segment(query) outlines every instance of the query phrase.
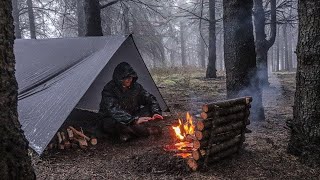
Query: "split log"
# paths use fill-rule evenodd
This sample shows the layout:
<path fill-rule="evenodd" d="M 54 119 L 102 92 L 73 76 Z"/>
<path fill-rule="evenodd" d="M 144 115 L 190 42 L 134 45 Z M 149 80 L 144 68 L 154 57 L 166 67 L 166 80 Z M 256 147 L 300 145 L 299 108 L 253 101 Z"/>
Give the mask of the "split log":
<path fill-rule="evenodd" d="M 223 126 L 217 127 L 211 130 L 209 128 L 208 130 L 200 131 L 195 131 L 195 135 L 198 140 L 201 140 L 208 139 L 210 136 L 212 130 L 213 135 L 214 134 L 218 134 L 225 133 L 227 132 L 240 130 L 245 127 L 245 126 L 242 120 L 238 122 L 234 123 Z"/>
<path fill-rule="evenodd" d="M 202 110 L 205 112 L 213 111 L 214 109 L 218 107 L 223 108 L 230 107 L 236 105 L 242 104 L 246 105 L 251 103 L 249 102 L 252 102 L 252 97 L 243 97 L 241 98 L 231 99 L 224 101 L 217 102 L 209 104 L 207 104 L 203 105 Z"/>
<path fill-rule="evenodd" d="M 81 138 L 76 138 L 75 136 L 74 140 L 77 142 L 78 142 L 79 147 L 83 149 L 87 147 L 88 145 L 87 141 L 85 140 L 87 139 Z"/>
<path fill-rule="evenodd" d="M 57 132 L 58 142 L 58 144 L 62 143 L 62 138 L 60 132 Z"/>
<path fill-rule="evenodd" d="M 67 132 L 69 140 L 72 140 L 74 137 L 73 131 L 69 128 L 67 128 Z"/>
<path fill-rule="evenodd" d="M 83 138 L 87 141 L 90 141 L 90 138 L 85 135 L 81 132 L 77 130 L 71 126 L 68 127 L 73 131 L 73 134 L 75 134 Z"/>
<path fill-rule="evenodd" d="M 217 136 L 213 137 L 213 142 L 211 143 L 217 143 L 219 142 L 228 140 L 236 136 L 241 134 L 241 130 L 236 130 L 238 131 L 234 131 L 222 134 L 216 135 Z M 197 140 L 193 141 L 193 148 L 198 149 L 203 149 L 207 148 L 208 144 L 208 139 L 203 139 L 205 140 Z"/>
<path fill-rule="evenodd" d="M 203 112 L 200 114 L 201 118 L 206 119 L 215 117 L 220 116 L 224 116 L 241 112 L 242 111 L 247 111 L 248 108 L 250 108 L 250 105 L 235 105 L 237 106 L 233 106 L 228 108 L 220 108 L 213 111 Z"/>
<path fill-rule="evenodd" d="M 60 132 L 57 132 L 58 142 L 58 149 L 65 149 L 64 144 L 62 144 L 63 140 Z"/>
<path fill-rule="evenodd" d="M 71 144 L 69 140 L 65 137 L 65 133 L 63 132 L 61 132 L 61 135 L 64 147 L 67 149 L 69 149 L 71 146 Z"/>

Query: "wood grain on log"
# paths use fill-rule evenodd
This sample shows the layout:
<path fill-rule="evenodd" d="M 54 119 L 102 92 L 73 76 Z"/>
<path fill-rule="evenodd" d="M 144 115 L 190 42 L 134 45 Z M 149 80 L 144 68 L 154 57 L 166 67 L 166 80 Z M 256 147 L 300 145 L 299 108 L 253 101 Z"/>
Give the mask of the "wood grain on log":
<path fill-rule="evenodd" d="M 241 129 L 245 128 L 245 126 L 243 122 L 244 121 L 240 121 L 238 122 L 229 124 L 224 126 L 216 127 L 213 131 L 214 134 L 218 134 L 227 132 Z"/>
<path fill-rule="evenodd" d="M 239 121 L 239 122 L 228 124 L 229 125 L 219 126 L 217 127 L 212 130 L 209 129 L 208 130 L 200 131 L 195 131 L 195 135 L 197 139 L 197 140 L 201 140 L 208 139 L 210 137 L 211 131 L 213 131 L 212 133 L 215 134 L 226 133 L 230 131 L 233 131 L 240 130 L 245 127 L 243 121 Z"/>
<path fill-rule="evenodd" d="M 215 125 L 225 124 L 237 121 L 243 121 L 243 119 L 248 117 L 250 113 L 250 111 L 248 110 L 234 114 L 231 114 L 229 115 L 212 118 L 202 120 L 198 120 L 196 123 L 196 129 L 200 131 L 202 131 L 206 129 L 210 129 L 212 125 L 212 121 L 213 123 L 214 121 Z M 251 123 L 249 122 L 248 122 L 249 124 Z"/>
<path fill-rule="evenodd" d="M 210 150 L 210 154 L 209 155 L 215 154 L 227 149 L 234 146 L 239 145 L 239 143 L 240 143 L 242 139 L 241 140 L 241 136 L 236 136 L 236 137 L 216 145 L 212 146 Z"/>
<path fill-rule="evenodd" d="M 209 163 L 211 163 L 226 157 L 231 155 L 237 152 L 238 152 L 239 148 L 239 146 L 236 146 L 232 147 L 226 150 L 220 152 L 216 154 L 214 154 L 211 156 L 209 156 Z"/>
<path fill-rule="evenodd" d="M 252 97 L 242 97 L 244 98 L 229 99 L 229 100 L 217 102 L 203 105 L 202 110 L 205 112 L 213 111 L 214 109 L 218 107 L 223 108 L 230 107 L 232 106 L 241 104 L 246 105 L 250 104 L 251 101 L 252 103 Z"/>
<path fill-rule="evenodd" d="M 250 105 L 237 105 L 235 106 L 234 106 L 226 108 L 220 108 L 213 111 L 203 112 L 200 114 L 201 118 L 206 119 L 219 117 L 217 116 L 226 116 L 232 114 L 238 113 L 243 111 L 247 112 L 247 108 L 248 109 L 252 106 Z"/>
<path fill-rule="evenodd" d="M 214 137 L 213 138 L 213 143 L 216 143 L 228 140 L 236 136 L 241 134 L 241 130 L 237 130 L 237 131 L 228 132 L 223 134 L 219 134 Z M 198 149 L 205 149 L 208 145 L 208 139 L 205 139 L 201 140 L 197 140 L 193 141 L 193 148 Z"/>

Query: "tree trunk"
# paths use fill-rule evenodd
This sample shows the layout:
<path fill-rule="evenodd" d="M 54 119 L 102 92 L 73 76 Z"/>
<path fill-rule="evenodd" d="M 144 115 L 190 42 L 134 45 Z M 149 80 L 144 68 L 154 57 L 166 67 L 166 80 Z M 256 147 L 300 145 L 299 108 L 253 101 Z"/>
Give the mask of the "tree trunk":
<path fill-rule="evenodd" d="M 36 35 L 35 20 L 34 16 L 33 7 L 32 0 L 27 0 L 28 12 L 30 31 L 30 35 L 31 39 L 36 39 Z"/>
<path fill-rule="evenodd" d="M 290 68 L 289 67 L 288 51 L 288 47 L 287 32 L 287 25 L 285 22 L 283 29 L 284 45 L 284 54 L 285 70 L 288 71 L 289 71 Z"/>
<path fill-rule="evenodd" d="M 279 33 L 280 35 L 279 30 L 280 32 L 280 26 L 278 26 L 277 36 L 277 40 L 276 55 L 275 70 L 277 72 L 281 69 L 279 68 L 280 66 L 280 38 Z"/>
<path fill-rule="evenodd" d="M 223 33 L 221 33 L 220 36 L 220 45 L 219 43 L 220 49 L 220 55 L 221 61 L 220 59 L 221 65 L 221 70 L 224 71 L 225 69 L 225 65 L 224 61 L 225 63 L 224 58 L 224 50 L 223 45 L 224 47 L 223 43 L 224 45 Z"/>
<path fill-rule="evenodd" d="M 270 62 L 269 60 L 270 64 L 271 68 L 270 66 L 270 72 L 273 72 L 274 68 L 273 70 L 274 64 L 274 46 L 272 46 L 270 50 Z"/>
<path fill-rule="evenodd" d="M 174 50 L 169 49 L 171 50 L 169 50 L 170 61 L 171 67 L 175 67 L 175 54 Z"/>
<path fill-rule="evenodd" d="M 82 0 L 78 0 L 76 1 L 77 3 L 77 14 L 78 30 L 78 36 L 81 37 L 85 36 L 85 22 L 84 5 L 84 1 Z"/>
<path fill-rule="evenodd" d="M 209 51 L 208 64 L 206 74 L 206 78 L 215 78 L 217 77 L 216 70 L 216 36 L 215 31 L 216 27 L 215 12 L 215 0 L 210 0 L 209 3 L 209 12 L 210 16 L 209 29 Z"/>
<path fill-rule="evenodd" d="M 99 0 L 85 0 L 85 10 L 86 28 L 86 36 L 103 36 L 101 22 L 101 14 Z"/>
<path fill-rule="evenodd" d="M 181 57 L 182 67 L 185 67 L 187 65 L 186 62 L 186 51 L 185 42 L 186 44 L 185 39 L 184 30 L 185 26 L 184 26 L 183 22 L 180 21 L 180 35 L 181 51 Z"/>
<path fill-rule="evenodd" d="M 20 24 L 19 15 L 18 0 L 12 0 L 12 4 L 13 10 L 12 12 L 14 20 L 14 24 L 15 38 L 17 39 L 21 39 L 22 35 L 21 34 Z"/>
<path fill-rule="evenodd" d="M 289 123 L 291 131 L 291 135 L 288 147 L 288 151 L 293 154 L 302 156 L 302 158 L 313 164 L 313 162 L 320 164 L 320 94 L 320 48 L 319 44 L 320 30 L 320 1 L 316 0 L 299 0 L 298 4 L 299 32 L 299 36 L 297 50 L 298 64 L 296 78 L 296 89 L 293 114 L 293 119 L 291 123 Z"/>
<path fill-rule="evenodd" d="M 255 31 L 256 39 L 255 44 L 257 56 L 257 61 L 258 75 L 261 87 L 265 86 L 269 86 L 268 77 L 268 51 L 273 44 L 274 44 L 276 35 L 276 0 L 272 0 L 271 3 L 271 36 L 269 40 L 266 40 L 265 27 L 265 12 L 264 12 L 262 0 L 255 0 L 254 7 L 254 17 Z"/>
<path fill-rule="evenodd" d="M 293 66 L 292 51 L 292 34 L 290 26 L 289 25 L 289 30 L 287 31 L 288 43 L 288 69 L 289 71 L 293 71 Z"/>
<path fill-rule="evenodd" d="M 1 144 L 0 149 L 0 175 L 1 179 L 36 179 L 31 164 L 31 160 L 28 154 L 28 143 L 23 134 L 18 120 L 17 105 L 17 92 L 18 86 L 15 77 L 15 63 L 13 50 L 14 36 L 13 18 L 11 14 L 12 10 L 12 5 L 10 0 L 6 1 L 0 1 L 0 37 L 2 37 L 0 44 L 0 83 L 0 107 L 1 111 L 0 120 L 0 140 Z"/>
<path fill-rule="evenodd" d="M 123 12 L 123 20 L 122 22 L 123 34 L 128 35 L 130 33 L 129 22 L 129 8 L 125 6 Z"/>
<path fill-rule="evenodd" d="M 198 53 L 199 53 L 198 55 L 201 68 L 205 69 L 206 65 L 205 56 L 205 45 L 201 36 L 202 35 L 199 35 L 198 40 Z"/>
<path fill-rule="evenodd" d="M 226 72 L 226 77 L 227 97 L 232 98 L 244 96 L 253 96 L 252 111 L 252 118 L 255 120 L 264 120 L 264 110 L 262 104 L 262 97 L 259 84 L 259 80 L 257 76 L 256 57 L 253 33 L 252 16 L 252 12 L 253 0 L 230 0 L 228 1 L 223 1 L 224 19 L 223 23 L 224 29 L 224 52 Z"/>

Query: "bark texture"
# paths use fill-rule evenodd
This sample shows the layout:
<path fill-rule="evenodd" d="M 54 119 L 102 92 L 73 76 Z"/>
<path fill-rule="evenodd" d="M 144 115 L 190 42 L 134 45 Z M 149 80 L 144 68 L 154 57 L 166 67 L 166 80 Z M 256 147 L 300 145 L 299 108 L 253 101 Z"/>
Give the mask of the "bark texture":
<path fill-rule="evenodd" d="M 209 32 L 209 51 L 208 64 L 206 74 L 206 78 L 215 78 L 217 77 L 216 72 L 216 38 L 215 29 L 216 24 L 215 17 L 215 0 L 211 0 L 210 2 L 209 0 L 209 11 L 210 15 Z"/>
<path fill-rule="evenodd" d="M 200 67 L 204 69 L 206 67 L 205 52 L 205 45 L 201 36 L 200 34 L 198 37 L 198 54 Z"/>
<path fill-rule="evenodd" d="M 252 0 L 231 0 L 223 2 L 224 18 L 224 55 L 226 71 L 226 76 L 227 98 L 234 98 L 244 96 L 253 96 L 252 109 L 252 120 L 264 120 L 264 110 L 262 104 L 262 100 L 261 91 L 259 85 L 259 81 L 257 76 L 256 57 L 253 33 L 252 14 L 252 8 L 253 4 Z"/>
<path fill-rule="evenodd" d="M 184 31 L 185 30 L 185 26 L 183 22 L 180 22 L 180 35 L 181 51 L 181 61 L 182 67 L 185 67 L 187 65 L 186 58 L 186 43 Z"/>
<path fill-rule="evenodd" d="M 13 11 L 12 12 L 14 20 L 14 24 L 15 36 L 16 39 L 21 39 L 21 35 L 22 37 L 21 33 L 20 24 L 19 15 L 18 0 L 12 0 Z"/>
<path fill-rule="evenodd" d="M 35 179 L 35 175 L 32 167 L 30 158 L 28 155 L 28 144 L 25 138 L 18 122 L 17 105 L 17 83 L 15 77 L 15 63 L 13 51 L 14 35 L 13 19 L 11 14 L 12 10 L 11 1 L 0 1 L 0 73 L 1 71 L 0 78 L 0 132 L 0 179 Z"/>
<path fill-rule="evenodd" d="M 271 46 L 274 44 L 276 35 L 276 0 L 271 0 L 271 35 L 269 40 L 266 39 L 265 28 L 266 20 L 262 0 L 255 0 L 254 3 L 254 19 L 255 31 L 256 39 L 255 43 L 257 56 L 257 60 L 258 74 L 261 86 L 267 86 L 269 85 L 268 78 L 268 52 Z"/>
<path fill-rule="evenodd" d="M 79 0 L 75 1 L 77 2 L 77 14 L 78 30 L 78 36 L 81 37 L 85 36 L 85 21 L 84 4 L 84 0 Z"/>
<path fill-rule="evenodd" d="M 299 22 L 299 35 L 297 51 L 298 64 L 296 78 L 296 90 L 292 122 L 288 122 L 291 129 L 291 135 L 288 147 L 288 151 L 293 154 L 302 156 L 305 161 L 320 164 L 320 18 L 320 1 L 316 0 L 299 0 L 298 4 Z"/>
<path fill-rule="evenodd" d="M 85 0 L 85 10 L 86 28 L 86 36 L 103 36 L 102 28 L 101 23 L 101 14 L 99 0 Z"/>
<path fill-rule="evenodd" d="M 30 35 L 31 39 L 36 39 L 36 33 L 35 20 L 34 16 L 33 7 L 32 0 L 27 0 L 28 11 L 29 23 Z"/>

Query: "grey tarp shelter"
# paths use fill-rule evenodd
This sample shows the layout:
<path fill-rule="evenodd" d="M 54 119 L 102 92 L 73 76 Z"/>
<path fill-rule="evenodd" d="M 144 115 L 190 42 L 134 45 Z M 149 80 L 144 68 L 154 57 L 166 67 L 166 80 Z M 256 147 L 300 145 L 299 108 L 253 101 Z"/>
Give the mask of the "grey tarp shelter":
<path fill-rule="evenodd" d="M 134 42 L 133 38 L 130 34 L 129 36 L 111 36 L 55 39 L 31 40 L 15 40 L 14 50 L 16 61 L 16 76 L 19 88 L 18 93 L 18 111 L 19 119 L 27 139 L 30 145 L 38 154 L 42 153 L 49 142 L 74 108 L 83 109 L 98 112 L 101 97 L 101 92 L 105 84 L 112 79 L 112 73 L 117 64 L 124 61 L 129 63 L 137 73 L 139 78 L 138 82 L 142 84 L 146 90 L 156 96 L 163 110 L 169 110 L 153 80 Z"/>

